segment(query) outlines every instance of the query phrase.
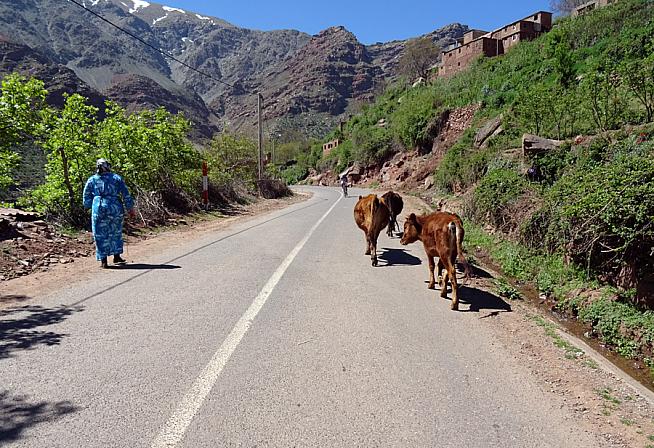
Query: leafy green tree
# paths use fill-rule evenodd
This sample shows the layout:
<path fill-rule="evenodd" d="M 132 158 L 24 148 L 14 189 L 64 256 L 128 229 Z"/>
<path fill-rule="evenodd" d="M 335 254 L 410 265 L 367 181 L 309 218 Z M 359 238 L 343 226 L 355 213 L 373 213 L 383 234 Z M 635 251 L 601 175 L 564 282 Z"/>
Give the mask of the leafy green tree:
<path fill-rule="evenodd" d="M 253 190 L 256 186 L 258 167 L 257 146 L 255 141 L 243 136 L 238 136 L 226 133 L 222 133 L 211 142 L 210 148 L 207 154 L 209 165 L 209 174 L 210 180 L 220 186 L 225 186 L 237 181 L 240 182 L 248 188 Z"/>
<path fill-rule="evenodd" d="M 558 83 L 565 89 L 569 88 L 575 81 L 576 74 L 574 54 L 570 41 L 569 34 L 560 28 L 556 28 L 547 35 L 547 40 L 546 51 L 551 60 L 554 71 L 557 77 Z"/>
<path fill-rule="evenodd" d="M 81 202 L 82 190 L 89 175 L 93 172 L 97 153 L 95 142 L 95 131 L 97 108 L 86 104 L 86 99 L 80 95 L 74 94 L 67 97 L 63 110 L 53 114 L 46 119 L 46 130 L 42 143 L 48 159 L 46 166 L 46 183 L 35 190 L 34 196 L 41 208 L 52 214 L 66 219 L 73 224 L 82 224 L 84 217 Z"/>
<path fill-rule="evenodd" d="M 538 135 L 545 130 L 545 126 L 550 117 L 551 111 L 550 101 L 551 97 L 551 90 L 547 88 L 544 84 L 539 83 L 521 91 L 517 96 L 514 107 L 514 112 L 520 124 L 529 131 Z"/>
<path fill-rule="evenodd" d="M 177 174 L 193 166 L 199 166 L 200 157 L 186 139 L 191 124 L 181 115 L 174 115 L 161 108 L 154 111 L 145 111 L 129 114 L 117 104 L 108 102 L 106 112 L 106 118 L 97 125 L 97 145 L 99 154 L 111 161 L 117 171 L 124 175 L 127 182 L 131 185 L 147 191 L 159 191 L 169 188 L 177 188 Z"/>
<path fill-rule="evenodd" d="M 647 122 L 651 122 L 654 115 L 654 55 L 650 54 L 647 58 L 640 60 L 628 60 L 623 62 L 620 66 L 620 74 L 624 83 L 629 90 L 637 99 L 645 109 Z"/>
<path fill-rule="evenodd" d="M 43 82 L 34 79 L 27 80 L 23 77 L 16 75 L 9 75 L 2 80 L 0 100 L 0 194 L 14 183 L 13 171 L 20 161 L 20 157 L 15 151 L 15 147 L 23 143 L 27 140 L 33 140 L 39 132 L 39 128 L 46 105 L 45 100 L 47 92 L 44 88 Z"/>
<path fill-rule="evenodd" d="M 585 98 L 585 105 L 594 123 L 599 131 L 604 132 L 608 130 L 617 128 L 623 121 L 627 105 L 623 89 L 620 82 L 620 78 L 618 74 L 615 70 L 608 68 L 596 68 L 588 73 L 583 79 L 582 86 Z"/>

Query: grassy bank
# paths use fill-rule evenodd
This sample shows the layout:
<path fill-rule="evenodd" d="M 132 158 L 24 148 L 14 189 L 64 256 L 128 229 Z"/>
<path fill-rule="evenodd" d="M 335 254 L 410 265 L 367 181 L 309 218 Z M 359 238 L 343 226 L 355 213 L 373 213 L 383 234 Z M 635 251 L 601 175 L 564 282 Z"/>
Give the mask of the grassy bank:
<path fill-rule="evenodd" d="M 468 222 L 466 226 L 466 252 L 473 254 L 477 249 L 488 255 L 493 262 L 497 264 L 504 274 L 514 280 L 519 284 L 533 286 L 542 295 L 546 296 L 559 310 L 577 318 L 589 328 L 591 334 L 623 357 L 643 361 L 649 368 L 654 379 L 654 312 L 641 310 L 633 304 L 626 293 L 592 279 L 572 264 L 566 264 L 563 256 L 556 254 L 544 254 L 530 249 L 525 246 L 496 235 L 491 235 L 478 225 Z M 498 293 L 507 298 L 515 298 L 516 290 L 506 282 L 499 282 Z"/>

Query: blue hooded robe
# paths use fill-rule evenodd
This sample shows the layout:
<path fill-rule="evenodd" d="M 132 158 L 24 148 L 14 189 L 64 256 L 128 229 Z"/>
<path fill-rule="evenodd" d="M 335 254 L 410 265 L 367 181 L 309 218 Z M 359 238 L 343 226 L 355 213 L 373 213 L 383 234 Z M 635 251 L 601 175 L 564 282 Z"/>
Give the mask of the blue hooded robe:
<path fill-rule="evenodd" d="M 124 209 L 131 210 L 134 204 L 123 179 L 117 174 L 110 172 L 106 172 L 89 177 L 83 193 L 83 207 L 92 209 L 92 229 L 96 246 L 96 260 L 102 260 L 110 255 L 123 254 L 123 244 L 122 233 Z M 122 196 L 122 200 L 118 196 Z"/>

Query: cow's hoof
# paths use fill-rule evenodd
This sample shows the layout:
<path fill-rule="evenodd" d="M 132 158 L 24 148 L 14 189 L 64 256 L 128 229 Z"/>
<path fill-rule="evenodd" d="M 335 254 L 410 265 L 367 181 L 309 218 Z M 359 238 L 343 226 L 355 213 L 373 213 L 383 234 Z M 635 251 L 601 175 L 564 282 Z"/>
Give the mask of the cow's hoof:
<path fill-rule="evenodd" d="M 365 255 L 370 255 L 371 253 L 371 251 L 369 250 L 365 252 Z"/>
<path fill-rule="evenodd" d="M 458 311 L 459 307 L 458 308 L 458 303 L 452 303 L 451 308 L 451 310 L 456 311 Z"/>
<path fill-rule="evenodd" d="M 443 291 L 440 295 L 441 298 L 446 299 L 447 299 L 447 292 L 443 293 Z"/>
<path fill-rule="evenodd" d="M 375 267 L 379 266 L 378 265 L 378 261 L 377 260 L 373 260 L 372 262 L 372 266 Z"/>
<path fill-rule="evenodd" d="M 435 283 L 431 283 L 429 284 L 428 285 L 428 289 L 433 289 L 431 290 L 435 289 Z"/>

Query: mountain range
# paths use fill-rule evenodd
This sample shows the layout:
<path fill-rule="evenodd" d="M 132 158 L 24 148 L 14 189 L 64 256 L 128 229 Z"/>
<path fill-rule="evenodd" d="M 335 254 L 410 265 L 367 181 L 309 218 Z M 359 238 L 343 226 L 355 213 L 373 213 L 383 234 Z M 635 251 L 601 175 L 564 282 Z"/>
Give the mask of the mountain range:
<path fill-rule="evenodd" d="M 43 79 L 50 92 L 49 102 L 61 106 L 64 93 L 78 92 L 90 98 L 90 102 L 101 107 L 105 99 L 115 100 L 130 110 L 162 106 L 173 112 L 183 111 L 195 125 L 196 137 L 209 137 L 213 132 L 225 128 L 248 131 L 256 125 L 256 92 L 260 92 L 265 100 L 263 113 L 267 131 L 276 133 L 298 131 L 306 135 L 320 136 L 330 129 L 357 103 L 369 101 L 391 80 L 397 76 L 398 61 L 402 54 L 406 40 L 364 46 L 344 27 L 331 27 L 314 36 L 295 30 L 258 31 L 238 27 L 218 18 L 140 0 L 77 0 L 86 7 L 150 44 L 152 49 L 117 29 L 68 0 L 0 0 L 0 74 L 16 71 Z M 426 35 L 440 46 L 446 46 L 462 36 L 468 27 L 460 24 L 452 24 Z M 210 75 L 206 77 L 161 54 L 156 48 L 171 54 L 180 61 Z"/>

